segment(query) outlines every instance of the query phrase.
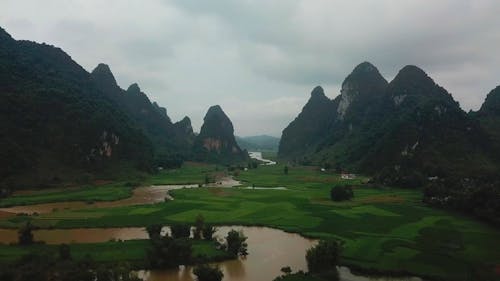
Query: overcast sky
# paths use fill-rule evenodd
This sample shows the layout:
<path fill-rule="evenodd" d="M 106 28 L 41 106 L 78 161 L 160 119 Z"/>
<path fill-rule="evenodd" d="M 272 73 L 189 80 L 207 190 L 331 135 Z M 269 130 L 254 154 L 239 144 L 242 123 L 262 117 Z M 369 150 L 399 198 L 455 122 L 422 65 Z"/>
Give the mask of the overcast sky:
<path fill-rule="evenodd" d="M 167 108 L 170 117 L 176 121 L 187 115 L 191 118 L 195 130 L 199 130 L 204 114 L 210 105 L 219 104 L 232 120 L 237 134 L 243 136 L 261 134 L 280 136 L 283 129 L 301 110 L 314 86 L 322 85 L 330 98 L 338 96 L 341 82 L 359 62 L 371 61 L 387 79 L 391 80 L 404 65 L 413 64 L 422 68 L 439 84 L 447 89 L 461 105 L 464 110 L 478 110 L 488 92 L 500 83 L 500 1 L 461 0 L 413 1 L 400 0 L 382 1 L 284 0 L 280 1 L 216 0 L 205 1 L 183 0 L 141 0 L 133 1 L 115 0 L 49 1 L 0 0 L 0 25 L 15 38 L 48 43 L 62 48 L 77 62 L 90 72 L 99 62 L 108 63 L 122 89 L 136 81 L 149 98 Z"/>

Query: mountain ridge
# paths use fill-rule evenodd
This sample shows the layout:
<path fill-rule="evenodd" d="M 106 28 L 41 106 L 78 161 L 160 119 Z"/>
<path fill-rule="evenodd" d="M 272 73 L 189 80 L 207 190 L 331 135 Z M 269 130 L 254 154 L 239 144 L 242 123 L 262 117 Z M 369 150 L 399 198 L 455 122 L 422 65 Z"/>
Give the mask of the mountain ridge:
<path fill-rule="evenodd" d="M 485 132 L 474 119 L 468 116 L 448 92 L 440 86 L 420 68 L 410 65 L 403 67 L 389 84 L 371 63 L 362 62 L 343 81 L 340 95 L 332 100 L 328 99 L 315 104 L 309 100 L 299 114 L 283 132 L 278 155 L 282 159 L 307 164 L 316 164 L 334 166 L 349 170 L 372 174 L 377 174 L 385 167 L 386 175 L 395 175 L 391 181 L 403 181 L 409 179 L 408 174 L 417 173 L 428 176 L 452 174 L 472 174 L 482 172 L 490 174 L 499 166 L 489 155 L 491 144 Z M 468 167 L 467 163 L 478 163 L 473 167 Z M 320 109 L 329 106 L 329 111 Z"/>

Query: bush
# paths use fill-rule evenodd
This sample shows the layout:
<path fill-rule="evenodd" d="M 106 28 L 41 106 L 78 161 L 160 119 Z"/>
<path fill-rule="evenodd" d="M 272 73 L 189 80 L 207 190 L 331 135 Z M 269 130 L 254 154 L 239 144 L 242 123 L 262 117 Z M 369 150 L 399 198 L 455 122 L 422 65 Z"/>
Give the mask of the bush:
<path fill-rule="evenodd" d="M 226 250 L 231 254 L 235 256 L 239 255 L 244 256 L 248 255 L 247 249 L 247 245 L 246 241 L 247 239 L 242 232 L 239 232 L 235 230 L 231 230 L 226 237 Z"/>
<path fill-rule="evenodd" d="M 341 201 L 353 199 L 354 195 L 353 191 L 351 187 L 347 185 L 342 185 L 340 186 L 336 186 L 332 187 L 330 192 L 331 200 L 336 201 Z"/>
<path fill-rule="evenodd" d="M 174 268 L 181 264 L 186 264 L 192 262 L 192 245 L 191 240 L 187 239 L 175 239 L 171 237 L 162 237 L 161 239 L 155 240 L 151 240 L 151 248 L 148 249 L 147 254 L 147 260 L 150 267 L 154 269 L 159 269 Z"/>
<path fill-rule="evenodd" d="M 161 235 L 162 225 L 156 224 L 152 224 L 154 225 L 148 225 L 146 228 L 146 230 L 150 239 L 154 240 L 155 239 L 159 239 Z"/>
<path fill-rule="evenodd" d="M 193 271 L 193 273 L 197 276 L 197 280 L 200 281 L 221 281 L 224 275 L 222 271 L 217 267 L 212 267 L 208 265 L 200 265 L 196 267 L 195 267 Z"/>
<path fill-rule="evenodd" d="M 176 239 L 179 238 L 189 238 L 191 233 L 191 228 L 189 225 L 181 224 L 171 225 L 171 236 Z"/>
<path fill-rule="evenodd" d="M 332 239 L 327 241 L 321 240 L 318 245 L 308 250 L 306 254 L 306 258 L 308 269 L 310 273 L 318 273 L 331 271 L 335 271 L 339 260 L 339 255 L 340 249 L 338 243 Z"/>

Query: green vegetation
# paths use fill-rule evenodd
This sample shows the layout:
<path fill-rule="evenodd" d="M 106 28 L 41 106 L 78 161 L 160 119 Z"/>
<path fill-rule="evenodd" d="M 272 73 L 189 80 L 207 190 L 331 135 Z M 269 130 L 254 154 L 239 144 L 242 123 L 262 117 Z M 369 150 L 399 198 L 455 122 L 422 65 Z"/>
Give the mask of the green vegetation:
<path fill-rule="evenodd" d="M 323 89 L 318 86 L 312 92 L 309 100 L 300 113 L 283 131 L 278 158 L 296 163 L 322 165 L 379 176 L 378 180 L 385 185 L 408 187 L 415 186 L 420 188 L 428 177 L 455 177 L 464 178 L 492 176 L 498 177 L 497 172 L 500 166 L 500 153 L 496 144 L 499 128 L 498 116 L 500 88 L 491 92 L 479 114 L 467 114 L 446 90 L 437 84 L 422 70 L 415 66 L 410 65 L 403 67 L 389 84 L 376 68 L 368 62 L 363 62 L 354 68 L 343 82 L 342 94 L 331 100 L 325 96 Z"/>
<path fill-rule="evenodd" d="M 201 184 L 205 183 L 205 175 L 212 175 L 218 172 L 219 169 L 222 170 L 222 167 L 210 164 L 197 163 L 191 162 L 185 162 L 180 169 L 164 170 L 152 176 L 149 181 L 154 185 L 171 184 Z"/>
<path fill-rule="evenodd" d="M 224 275 L 222 271 L 217 266 L 213 267 L 208 265 L 198 265 L 200 266 L 195 267 L 193 271 L 193 273 L 197 276 L 197 280 L 200 281 L 221 281 Z"/>
<path fill-rule="evenodd" d="M 146 250 L 150 246 L 150 241 L 146 239 L 137 239 L 139 240 L 113 241 L 102 243 L 88 243 L 70 244 L 71 255 L 74 260 L 83 260 L 90 256 L 94 261 L 102 263 L 108 263 L 129 262 L 136 268 L 147 268 L 145 263 L 147 255 Z M 22 257 L 34 253 L 42 253 L 47 256 L 56 255 L 59 253 L 59 245 L 34 244 L 29 246 L 11 245 L 4 245 L 0 244 L 0 262 L 4 264 L 16 261 Z M 193 257 L 197 260 L 204 261 L 212 261 L 229 259 L 230 257 L 225 251 L 217 249 L 215 242 L 196 240 L 192 242 Z"/>
<path fill-rule="evenodd" d="M 247 237 L 245 237 L 243 233 L 235 230 L 230 230 L 226 237 L 226 251 L 233 256 L 237 257 L 238 256 L 244 256 L 248 255 L 247 248 L 248 244 L 246 243 Z"/>
<path fill-rule="evenodd" d="M 348 185 L 339 185 L 331 188 L 330 192 L 330 196 L 333 201 L 343 201 L 352 199 L 354 195 L 352 188 Z"/>
<path fill-rule="evenodd" d="M 0 200 L 0 207 L 5 207 L 19 205 L 27 205 L 58 202 L 75 201 L 84 201 L 88 202 L 97 201 L 111 201 L 123 199 L 132 196 L 132 187 L 137 184 L 127 183 L 114 183 L 112 184 L 108 184 L 65 189 L 60 189 L 53 191 L 40 191 L 24 194 L 14 195 Z"/>
<path fill-rule="evenodd" d="M 339 261 L 340 248 L 336 241 L 332 240 L 321 240 L 318 245 L 310 249 L 306 253 L 306 259 L 309 273 L 319 273 L 332 270 L 336 271 L 336 267 Z"/>
<path fill-rule="evenodd" d="M 273 165 L 240 172 L 238 179 L 243 180 L 246 186 L 270 187 L 283 186 L 285 190 L 233 188 L 208 188 L 175 190 L 171 192 L 175 200 L 160 204 L 99 209 L 64 210 L 32 217 L 22 216 L 0 219 L 0 227 L 21 227 L 27 220 L 40 227 L 72 228 L 81 227 L 142 226 L 158 223 L 162 224 L 193 223 L 199 214 L 203 215 L 206 224 L 217 225 L 265 225 L 318 238 L 339 240 L 343 249 L 339 263 L 361 269 L 437 277 L 449 280 L 464 280 L 478 272 L 491 272 L 500 261 L 500 254 L 496 249 L 500 231 L 466 216 L 428 207 L 422 203 L 422 193 L 417 190 L 399 189 L 361 184 L 367 179 L 360 177 L 354 180 L 343 180 L 336 174 L 331 174 L 312 167 L 291 166 L 288 175 L 283 174 L 284 165 Z M 349 184 L 353 187 L 354 197 L 351 201 L 335 202 L 330 201 L 330 190 L 332 186 Z M 187 167 L 176 170 L 177 178 L 184 178 L 183 173 L 193 174 L 193 167 Z M 195 179 L 203 179 L 205 172 L 200 170 Z M 156 176 L 168 178 L 169 170 Z M 103 254 L 107 251 L 95 251 Z"/>

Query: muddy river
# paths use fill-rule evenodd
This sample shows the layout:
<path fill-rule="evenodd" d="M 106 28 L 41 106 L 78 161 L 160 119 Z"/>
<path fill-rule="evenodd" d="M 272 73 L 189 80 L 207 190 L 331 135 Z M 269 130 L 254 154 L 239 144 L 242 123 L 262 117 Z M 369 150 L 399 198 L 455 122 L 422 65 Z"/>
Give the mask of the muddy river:
<path fill-rule="evenodd" d="M 242 230 L 247 237 L 249 255 L 245 258 L 216 263 L 224 272 L 224 281 L 251 281 L 272 280 L 277 276 L 281 274 L 280 269 L 285 266 L 290 266 L 293 271 L 303 270 L 307 271 L 305 256 L 306 250 L 315 245 L 318 241 L 305 238 L 299 235 L 271 228 L 263 227 L 224 226 L 217 229 L 216 236 L 219 240 L 223 239 L 231 229 Z M 49 244 L 74 243 L 94 243 L 112 240 L 146 239 L 148 236 L 144 228 L 135 227 L 127 228 L 97 228 L 38 230 L 34 231 L 35 240 L 41 240 Z M 169 270 L 139 271 L 139 276 L 146 281 L 192 281 L 196 280 L 192 273 L 192 266 L 182 266 L 177 270 Z M 422 279 L 416 277 L 398 278 L 376 278 L 353 275 L 347 267 L 339 267 L 342 281 L 419 281 Z M 17 241 L 17 229 L 0 229 L 0 243 L 12 243 Z M 165 234 L 169 232 L 168 226 L 161 231 Z"/>

